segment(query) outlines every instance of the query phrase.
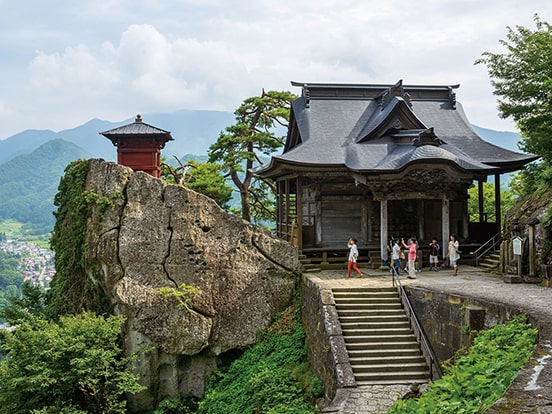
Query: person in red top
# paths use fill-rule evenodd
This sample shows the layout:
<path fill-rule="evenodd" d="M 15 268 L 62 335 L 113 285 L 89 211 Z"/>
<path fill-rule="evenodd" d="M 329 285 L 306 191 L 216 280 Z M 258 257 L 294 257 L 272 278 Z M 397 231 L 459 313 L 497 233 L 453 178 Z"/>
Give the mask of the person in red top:
<path fill-rule="evenodd" d="M 408 245 L 405 244 L 404 239 L 400 239 L 404 248 L 408 249 L 408 278 L 415 279 L 416 277 L 415 272 L 416 274 L 415 264 L 417 256 L 417 252 L 416 241 L 414 238 L 411 238 Z"/>

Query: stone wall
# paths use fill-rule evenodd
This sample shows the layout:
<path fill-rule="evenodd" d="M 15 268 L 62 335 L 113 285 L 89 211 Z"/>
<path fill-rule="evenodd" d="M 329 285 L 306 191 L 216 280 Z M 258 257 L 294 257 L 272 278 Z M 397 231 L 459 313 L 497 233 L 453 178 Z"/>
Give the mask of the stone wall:
<path fill-rule="evenodd" d="M 454 356 L 458 350 L 469 347 L 476 331 L 490 328 L 496 325 L 511 320 L 512 314 L 520 313 L 522 312 L 509 308 L 503 304 L 476 300 L 472 298 L 435 292 L 418 287 L 406 286 L 405 289 L 415 312 L 420 322 L 438 360 L 441 364 Z"/>
<path fill-rule="evenodd" d="M 332 291 L 321 287 L 318 278 L 305 274 L 302 279 L 301 289 L 302 303 L 302 317 L 308 348 L 308 357 L 312 370 L 323 383 L 327 400 L 332 401 L 338 389 L 357 386 L 349 360 L 337 313 L 336 307 Z"/>

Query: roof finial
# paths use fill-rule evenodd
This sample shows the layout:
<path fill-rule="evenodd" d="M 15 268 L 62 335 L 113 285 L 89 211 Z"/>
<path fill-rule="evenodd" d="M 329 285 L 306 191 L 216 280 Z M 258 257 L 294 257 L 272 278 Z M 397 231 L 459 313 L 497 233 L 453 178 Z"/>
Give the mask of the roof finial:
<path fill-rule="evenodd" d="M 137 123 L 142 123 L 142 118 L 141 114 L 137 114 L 135 121 Z"/>

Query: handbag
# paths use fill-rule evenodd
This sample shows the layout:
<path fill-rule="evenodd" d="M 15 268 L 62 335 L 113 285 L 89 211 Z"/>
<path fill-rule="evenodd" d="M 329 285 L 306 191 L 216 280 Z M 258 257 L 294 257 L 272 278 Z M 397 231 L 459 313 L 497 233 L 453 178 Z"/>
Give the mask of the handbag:
<path fill-rule="evenodd" d="M 400 250 L 399 253 L 399 258 L 400 260 L 404 260 L 405 259 L 405 255 L 403 250 Z"/>

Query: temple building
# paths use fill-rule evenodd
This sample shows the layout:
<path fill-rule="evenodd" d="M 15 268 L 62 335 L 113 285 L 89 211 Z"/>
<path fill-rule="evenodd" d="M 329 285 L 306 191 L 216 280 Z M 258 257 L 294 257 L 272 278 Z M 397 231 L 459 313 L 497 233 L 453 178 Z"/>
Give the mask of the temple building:
<path fill-rule="evenodd" d="M 261 177 L 274 179 L 277 189 L 277 232 L 279 236 L 295 243 L 302 253 L 325 251 L 344 248 L 349 237 L 357 237 L 359 247 L 376 253 L 382 261 L 387 260 L 386 245 L 390 237 L 407 237 L 414 232 L 420 241 L 429 241 L 434 237 L 446 242 L 452 232 L 463 242 L 483 242 L 501 229 L 500 213 L 494 223 L 486 223 L 481 213 L 478 222 L 470 223 L 468 215 L 468 188 L 478 181 L 480 192 L 480 210 L 482 214 L 482 184 L 489 176 L 495 179 L 496 210 L 500 212 L 500 175 L 522 169 L 528 163 L 537 159 L 534 155 L 514 152 L 484 141 L 472 128 L 455 94 L 456 85 L 403 85 L 400 80 L 396 85 L 366 84 L 327 84 L 291 83 L 302 88 L 302 96 L 292 103 L 287 137 L 282 155 L 272 156 L 270 162 L 255 171 Z"/>

